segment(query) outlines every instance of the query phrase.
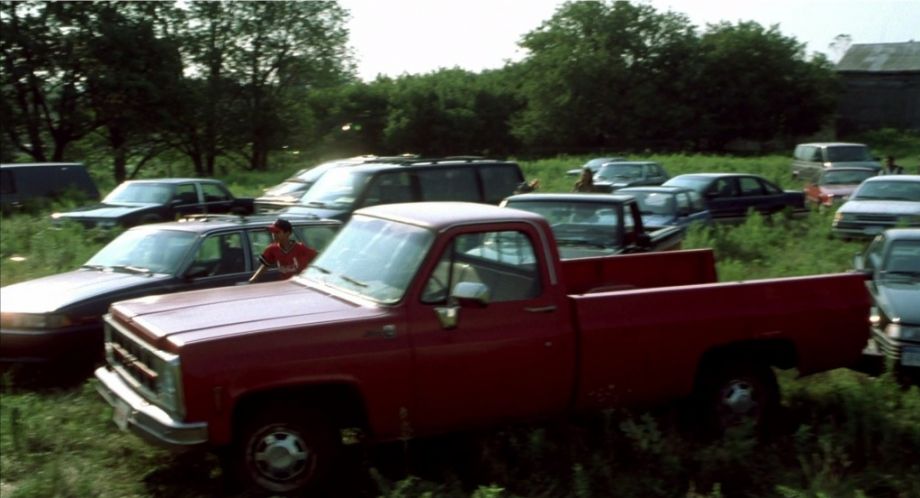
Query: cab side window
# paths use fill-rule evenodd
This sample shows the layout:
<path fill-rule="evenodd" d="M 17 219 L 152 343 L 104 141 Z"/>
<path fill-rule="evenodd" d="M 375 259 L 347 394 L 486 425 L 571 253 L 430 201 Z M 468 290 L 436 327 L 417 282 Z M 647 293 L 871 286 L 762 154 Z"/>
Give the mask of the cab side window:
<path fill-rule="evenodd" d="M 721 198 L 726 197 L 731 197 L 735 196 L 735 186 L 731 178 L 720 178 L 707 190 L 707 194 L 712 196 Z"/>
<path fill-rule="evenodd" d="M 426 284 L 421 300 L 426 303 L 439 303 L 448 301 L 449 292 L 460 282 L 472 282 L 484 284 L 489 290 L 489 302 L 502 302 L 532 299 L 538 297 L 542 290 L 534 248 L 526 234 L 516 231 L 500 231 L 458 235 L 445 250 Z"/>
<path fill-rule="evenodd" d="M 220 185 L 208 183 L 201 184 L 201 186 L 205 202 L 222 202 L 230 200 L 229 193 L 224 190 Z"/>
<path fill-rule="evenodd" d="M 185 205 L 190 204 L 198 204 L 198 196 L 195 184 L 181 184 L 176 187 L 173 199 L 175 200 L 179 200 L 181 204 Z"/>

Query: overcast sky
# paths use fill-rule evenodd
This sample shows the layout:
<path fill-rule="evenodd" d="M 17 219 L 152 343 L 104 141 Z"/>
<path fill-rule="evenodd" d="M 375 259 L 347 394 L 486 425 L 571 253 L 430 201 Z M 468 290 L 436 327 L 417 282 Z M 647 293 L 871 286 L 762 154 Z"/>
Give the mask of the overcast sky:
<path fill-rule="evenodd" d="M 557 0 L 340 0 L 340 4 L 352 13 L 349 25 L 351 45 L 358 61 L 359 76 L 368 82 L 380 74 L 395 76 L 405 73 L 416 74 L 457 66 L 474 71 L 502 67 L 507 60 L 520 60 L 524 54 L 516 45 L 523 34 L 532 30 L 551 17 L 561 2 Z M 840 57 L 828 48 L 838 34 L 849 34 L 854 43 L 882 43 L 920 41 L 920 0 L 645 0 L 639 3 L 650 3 L 660 12 L 670 10 L 687 15 L 701 30 L 707 24 L 723 20 L 732 22 L 753 20 L 766 27 L 777 24 L 782 33 L 806 44 L 808 53 L 823 52 L 834 61 Z"/>

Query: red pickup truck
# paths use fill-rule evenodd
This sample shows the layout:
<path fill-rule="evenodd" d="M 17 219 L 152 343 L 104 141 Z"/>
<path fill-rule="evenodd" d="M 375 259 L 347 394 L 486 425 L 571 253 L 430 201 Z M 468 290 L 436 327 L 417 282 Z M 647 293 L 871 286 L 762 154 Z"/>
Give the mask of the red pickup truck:
<path fill-rule="evenodd" d="M 360 434 L 365 442 L 389 441 L 516 420 L 623 406 L 642 406 L 693 396 L 713 422 L 725 426 L 744 416 L 758 421 L 778 400 L 772 367 L 793 368 L 804 374 L 857 364 L 869 336 L 869 297 L 860 274 L 844 274 L 719 283 L 709 249 L 560 260 L 548 222 L 536 213 L 469 203 L 386 204 L 360 210 L 306 271 L 288 281 L 162 295 L 115 303 L 106 318 L 107 366 L 96 370 L 100 392 L 114 408 L 115 423 L 151 441 L 173 447 L 206 445 L 225 454 L 230 474 L 269 492 L 284 493 L 312 487 L 334 463 L 344 434 Z"/>

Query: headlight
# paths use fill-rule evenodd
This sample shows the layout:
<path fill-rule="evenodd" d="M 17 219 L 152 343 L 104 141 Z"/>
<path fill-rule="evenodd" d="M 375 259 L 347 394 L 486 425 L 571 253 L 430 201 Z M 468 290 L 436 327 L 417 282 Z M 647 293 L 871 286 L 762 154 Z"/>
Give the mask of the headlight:
<path fill-rule="evenodd" d="M 920 341 L 920 326 L 905 326 L 899 323 L 891 323 L 886 326 L 885 333 L 891 338 L 912 341 Z"/>
<path fill-rule="evenodd" d="M 159 363 L 157 371 L 158 376 L 157 381 L 157 395 L 159 400 L 166 409 L 181 416 L 184 416 L 184 409 L 181 398 L 181 371 L 179 359 L 177 356 L 165 362 Z"/>
<path fill-rule="evenodd" d="M 2 313 L 0 320 L 3 328 L 42 329 L 54 329 L 63 328 L 74 324 L 75 322 L 72 318 L 64 314 L 42 314 L 20 313 Z"/>

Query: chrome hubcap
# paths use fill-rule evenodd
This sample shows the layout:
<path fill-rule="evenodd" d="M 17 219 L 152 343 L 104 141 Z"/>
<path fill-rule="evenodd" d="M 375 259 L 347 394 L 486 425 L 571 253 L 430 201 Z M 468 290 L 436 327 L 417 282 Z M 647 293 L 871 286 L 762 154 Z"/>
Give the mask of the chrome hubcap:
<path fill-rule="evenodd" d="M 743 415 L 751 413 L 756 408 L 757 404 L 754 397 L 754 387 L 750 382 L 737 380 L 730 383 L 723 392 L 722 400 L 722 404 L 727 408 L 729 412 L 735 415 Z"/>
<path fill-rule="evenodd" d="M 256 467 L 266 477 L 275 480 L 288 480 L 296 478 L 306 471 L 310 458 L 310 452 L 303 440 L 295 434 L 289 432 L 277 431 L 269 434 L 262 438 L 255 446 L 253 455 Z"/>

